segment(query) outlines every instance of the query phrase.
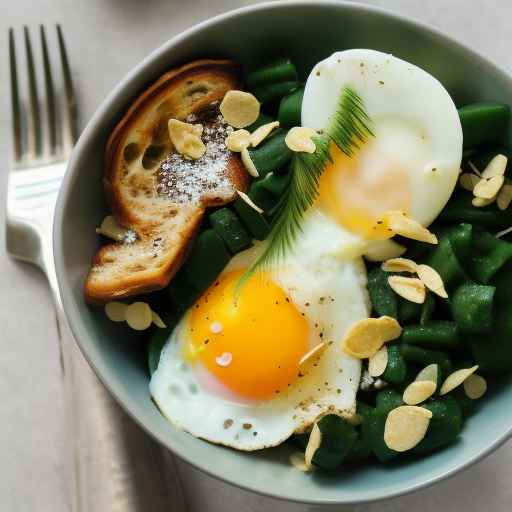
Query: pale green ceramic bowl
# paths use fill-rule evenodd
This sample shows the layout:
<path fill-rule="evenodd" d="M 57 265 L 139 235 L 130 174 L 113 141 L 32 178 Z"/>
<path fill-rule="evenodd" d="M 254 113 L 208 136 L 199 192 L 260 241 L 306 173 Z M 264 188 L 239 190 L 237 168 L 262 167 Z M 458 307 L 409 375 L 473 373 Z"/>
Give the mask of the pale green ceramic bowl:
<path fill-rule="evenodd" d="M 146 431 L 179 456 L 206 472 L 239 486 L 283 499 L 320 504 L 344 504 L 369 501 L 399 495 L 431 484 L 457 472 L 489 453 L 509 437 L 512 425 L 512 388 L 508 382 L 489 394 L 480 412 L 469 420 L 458 443 L 433 455 L 402 465 L 368 465 L 356 471 L 327 475 L 321 473 L 305 474 L 291 468 L 287 460 L 287 447 L 250 455 L 211 445 L 173 428 L 160 414 L 150 399 L 143 338 L 134 336 L 128 329 L 106 321 L 102 312 L 86 307 L 82 294 L 83 281 L 98 243 L 95 228 L 106 213 L 101 184 L 103 150 L 107 136 L 132 99 L 157 77 L 175 65 L 197 57 L 212 56 L 229 56 L 244 64 L 264 62 L 275 54 L 290 55 L 303 73 L 314 64 L 337 50 L 352 48 L 371 48 L 390 53 L 419 65 L 441 80 L 458 104 L 478 100 L 500 100 L 512 104 L 512 79 L 487 60 L 431 28 L 378 9 L 358 4 L 324 1 L 275 2 L 233 11 L 198 25 L 174 38 L 155 51 L 130 73 L 115 89 L 101 106 L 87 126 L 74 151 L 60 196 L 55 225 L 55 255 L 62 297 L 71 327 L 87 359 L 105 385 L 124 408 Z"/>

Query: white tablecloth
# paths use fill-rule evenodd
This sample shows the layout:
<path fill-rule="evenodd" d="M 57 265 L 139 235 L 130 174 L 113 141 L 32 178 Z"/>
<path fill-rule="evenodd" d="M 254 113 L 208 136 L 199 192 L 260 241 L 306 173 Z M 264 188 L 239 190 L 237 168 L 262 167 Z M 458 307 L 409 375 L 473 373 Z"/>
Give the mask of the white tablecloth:
<path fill-rule="evenodd" d="M 8 512 L 44 511 L 61 512 L 67 510 L 64 468 L 63 402 L 53 308 L 44 278 L 37 270 L 11 261 L 5 253 L 2 242 L 0 253 L 0 510 Z M 7 27 L 19 29 L 26 23 L 35 31 L 39 23 L 63 25 L 78 96 L 81 127 L 120 78 L 153 49 L 181 30 L 197 22 L 229 9 L 253 2 L 245 0 L 20 0 L 8 3 L 4 0 L 0 22 L 0 102 L 0 169 L 7 169 L 10 121 L 7 40 Z M 454 37 L 484 53 L 505 68 L 512 69 L 512 36 L 511 32 L 512 4 L 505 0 L 370 0 L 364 3 L 384 6 L 435 25 Z M 468 471 L 433 488 L 399 499 L 356 509 L 371 512 L 399 511 L 434 512 L 449 510 L 471 512 L 503 512 L 512 506 L 512 443 L 510 442 L 496 453 Z M 179 468 L 190 510 L 204 510 L 201 504 L 208 503 L 208 511 L 226 510 L 226 503 L 239 512 L 261 509 L 255 500 L 248 500 L 246 494 L 199 473 L 180 462 Z M 296 505 L 276 503 L 271 508 L 280 512 L 297 511 Z M 0 172 L 0 199 L 5 197 L 6 172 Z M 0 239 L 4 237 L 4 209 L 0 207 Z"/>

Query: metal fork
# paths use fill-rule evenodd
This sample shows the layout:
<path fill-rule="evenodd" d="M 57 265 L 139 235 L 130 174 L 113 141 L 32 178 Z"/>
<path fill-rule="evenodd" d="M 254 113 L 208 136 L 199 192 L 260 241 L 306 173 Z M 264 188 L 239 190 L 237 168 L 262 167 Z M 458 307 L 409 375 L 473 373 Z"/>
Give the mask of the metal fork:
<path fill-rule="evenodd" d="M 174 469 L 162 461 L 163 453 L 120 409 L 101 386 L 76 347 L 64 315 L 58 289 L 53 257 L 52 229 L 56 198 L 76 136 L 77 109 L 68 59 L 61 27 L 57 24 L 56 29 L 58 51 L 62 72 L 62 94 L 56 94 L 52 64 L 44 26 L 39 26 L 39 34 L 45 93 L 43 104 L 39 100 L 36 68 L 29 28 L 23 28 L 28 96 L 26 102 L 22 102 L 16 54 L 14 29 L 9 29 L 9 53 L 11 76 L 12 122 L 13 151 L 8 183 L 6 240 L 7 250 L 12 257 L 38 265 L 46 275 L 54 298 L 63 372 L 66 422 L 70 452 L 67 460 L 70 495 L 70 509 L 74 512 L 105 511 L 132 512 L 146 510 L 157 512 L 170 509 L 184 510 L 183 500 Z"/>

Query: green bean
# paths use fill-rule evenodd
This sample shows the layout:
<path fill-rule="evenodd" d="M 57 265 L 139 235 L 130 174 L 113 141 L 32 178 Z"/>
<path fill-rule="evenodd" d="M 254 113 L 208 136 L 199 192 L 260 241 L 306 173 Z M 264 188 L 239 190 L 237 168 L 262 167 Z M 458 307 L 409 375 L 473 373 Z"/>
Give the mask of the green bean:
<path fill-rule="evenodd" d="M 209 219 L 211 225 L 214 230 L 223 240 L 233 254 L 240 252 L 251 245 L 251 238 L 236 214 L 230 208 L 223 207 L 210 214 Z"/>
<path fill-rule="evenodd" d="M 472 255 L 470 261 L 470 266 L 472 277 L 479 283 L 487 284 L 492 278 L 512 257 L 512 244 L 497 238 L 488 232 L 476 231 L 473 237 L 473 243 L 475 251 Z"/>
<path fill-rule="evenodd" d="M 253 89 L 260 86 L 271 84 L 278 82 L 295 81 L 298 79 L 296 68 L 289 58 L 282 58 L 274 61 L 249 73 L 247 76 L 247 84 L 250 89 Z"/>
<path fill-rule="evenodd" d="M 446 373 L 449 373 L 452 367 L 450 356 L 444 352 L 436 350 L 427 349 L 403 343 L 401 346 L 402 355 L 407 362 L 417 364 L 422 366 L 426 366 L 430 364 L 438 364 L 441 369 Z"/>
<path fill-rule="evenodd" d="M 155 309 L 162 312 L 162 317 L 165 323 L 171 323 L 166 312 L 174 310 L 177 312 L 182 313 L 194 303 L 203 291 L 198 289 L 190 283 L 187 277 L 185 266 L 183 266 L 172 279 L 169 285 L 164 289 L 158 292 L 151 294 L 151 306 L 155 305 Z"/>
<path fill-rule="evenodd" d="M 424 325 L 429 322 L 435 310 L 436 306 L 436 301 L 432 293 L 428 293 L 422 306 L 421 310 L 420 321 L 420 325 Z"/>
<path fill-rule="evenodd" d="M 447 238 L 449 241 L 459 261 L 465 261 L 465 259 L 469 257 L 472 249 L 473 235 L 473 228 L 471 224 L 461 223 L 447 230 L 443 233 L 442 238 Z"/>
<path fill-rule="evenodd" d="M 432 321 L 424 325 L 411 325 L 403 327 L 402 336 L 402 341 L 408 344 L 430 349 L 450 351 L 456 350 L 461 347 L 458 334 L 457 323 L 446 321 Z"/>
<path fill-rule="evenodd" d="M 386 415 L 392 410 L 399 406 L 403 405 L 402 395 L 396 391 L 392 389 L 385 389 L 378 392 L 376 396 L 376 409 L 381 412 L 385 413 Z"/>
<path fill-rule="evenodd" d="M 268 103 L 274 101 L 280 100 L 280 99 L 296 90 L 300 85 L 298 81 L 287 81 L 264 85 L 260 86 L 252 90 L 257 99 L 262 103 Z"/>
<path fill-rule="evenodd" d="M 375 313 L 379 316 L 389 316 L 394 318 L 398 318 L 397 307 L 397 296 L 390 287 L 388 283 L 388 278 L 389 274 L 381 269 L 380 267 L 376 267 L 368 273 L 368 281 L 367 286 L 374 314 Z"/>
<path fill-rule="evenodd" d="M 461 285 L 454 293 L 451 299 L 451 308 L 453 317 L 461 332 L 470 333 L 485 333 L 491 330 L 493 322 L 493 310 L 495 287 L 476 284 L 468 282 Z"/>
<path fill-rule="evenodd" d="M 283 97 L 280 103 L 278 117 L 281 126 L 286 127 L 301 126 L 301 110 L 304 92 L 304 87 L 299 87 L 299 88 L 287 96 Z"/>
<path fill-rule="evenodd" d="M 315 465 L 324 469 L 331 470 L 341 465 L 347 455 L 351 449 L 358 436 L 354 426 L 349 424 L 346 420 L 336 415 L 331 414 L 323 417 L 317 424 L 321 432 L 321 444 L 314 454 L 312 461 Z"/>
<path fill-rule="evenodd" d="M 397 344 L 387 345 L 388 362 L 385 370 L 381 377 L 385 381 L 394 384 L 402 384 L 406 378 L 407 372 L 407 365 L 401 353 L 400 347 Z"/>
<path fill-rule="evenodd" d="M 269 215 L 278 202 L 278 198 L 272 193 L 264 186 L 264 179 L 259 179 L 254 181 L 253 181 L 250 187 L 248 195 L 253 202 L 263 210 L 265 215 Z"/>
<path fill-rule="evenodd" d="M 160 360 L 160 356 L 161 352 L 171 333 L 174 327 L 174 325 L 167 324 L 167 327 L 163 329 L 159 329 L 155 330 L 150 339 L 148 345 L 148 366 L 150 375 L 153 375 L 157 368 Z"/>
<path fill-rule="evenodd" d="M 255 239 L 260 240 L 264 240 L 270 231 L 270 226 L 264 216 L 255 210 L 244 201 L 242 199 L 238 199 L 234 202 L 233 206 L 240 218 L 242 222 Z"/>
<path fill-rule="evenodd" d="M 291 174 L 279 174 L 269 173 L 262 181 L 262 186 L 267 190 L 274 195 L 279 197 L 282 196 L 288 185 L 290 181 Z"/>
<path fill-rule="evenodd" d="M 503 141 L 509 123 L 510 115 L 510 107 L 505 104 L 494 102 L 481 102 L 467 105 L 460 108 L 458 110 L 463 132 L 463 145 L 465 149 L 485 144 L 500 143 Z"/>
<path fill-rule="evenodd" d="M 457 401 L 451 395 L 434 400 L 422 406 L 431 411 L 432 415 L 425 437 L 417 446 L 411 450 L 415 453 L 428 453 L 454 442 L 460 433 L 463 425 L 463 420 L 461 408 Z"/>
<path fill-rule="evenodd" d="M 264 178 L 268 173 L 283 168 L 291 159 L 292 153 L 285 143 L 286 131 L 280 129 L 275 131 L 273 135 L 266 140 L 266 142 L 255 149 L 249 150 L 250 157 L 259 173 L 260 178 Z"/>
<path fill-rule="evenodd" d="M 468 417 L 472 415 L 477 409 L 479 404 L 479 400 L 472 399 L 467 396 L 464 390 L 463 386 L 459 386 L 450 393 L 450 397 L 451 396 L 456 399 L 460 407 L 463 417 Z"/>
<path fill-rule="evenodd" d="M 401 325 L 403 324 L 418 320 L 421 314 L 422 309 L 422 305 L 420 304 L 409 301 L 403 298 L 398 298 L 398 319 Z"/>
<path fill-rule="evenodd" d="M 461 282 L 467 279 L 466 275 L 459 262 L 459 260 L 453 248 L 450 238 L 446 237 L 440 239 L 436 248 L 428 260 L 427 263 L 439 273 L 446 288 L 449 290 Z"/>
<path fill-rule="evenodd" d="M 263 113 L 260 113 L 256 121 L 252 124 L 245 128 L 247 131 L 251 132 L 255 131 L 259 127 L 274 121 L 275 119 L 272 117 Z"/>
<path fill-rule="evenodd" d="M 495 302 L 501 304 L 505 304 L 512 303 L 512 261 L 511 263 L 506 264 L 496 273 L 492 279 L 490 284 L 496 287 L 495 298 Z"/>

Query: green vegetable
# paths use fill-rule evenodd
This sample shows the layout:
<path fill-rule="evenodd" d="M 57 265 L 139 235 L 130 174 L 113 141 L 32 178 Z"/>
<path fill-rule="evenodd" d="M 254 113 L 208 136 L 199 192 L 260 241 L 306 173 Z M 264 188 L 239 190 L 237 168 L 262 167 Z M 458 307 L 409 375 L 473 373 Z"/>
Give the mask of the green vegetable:
<path fill-rule="evenodd" d="M 245 249 L 251 245 L 251 237 L 244 227 L 235 213 L 231 209 L 224 207 L 210 214 L 209 219 L 211 225 L 213 229 L 224 241 L 232 253 L 235 254 Z"/>
<path fill-rule="evenodd" d="M 157 293 L 153 294 L 153 299 L 157 305 L 157 309 L 163 311 L 174 310 L 181 313 L 190 307 L 197 299 L 200 295 L 202 291 L 194 287 L 188 279 L 184 267 L 182 267 L 171 281 L 168 287 Z M 166 323 L 169 321 L 167 317 L 163 318 Z"/>
<path fill-rule="evenodd" d="M 463 143 L 464 149 L 466 149 L 485 144 L 502 143 L 510 120 L 510 107 L 505 104 L 494 102 L 481 102 L 467 105 L 460 108 L 458 110 L 463 132 Z"/>
<path fill-rule="evenodd" d="M 376 396 L 376 409 L 381 412 L 385 413 L 386 415 L 392 410 L 402 405 L 403 406 L 402 395 L 396 391 L 392 389 L 385 389 L 378 392 Z"/>
<path fill-rule="evenodd" d="M 295 65 L 291 61 L 289 58 L 281 58 L 270 63 L 251 72 L 247 76 L 247 86 L 251 89 L 265 85 L 281 82 L 293 81 L 297 81 L 298 77 Z"/>
<path fill-rule="evenodd" d="M 429 322 L 435 310 L 436 305 L 436 301 L 432 293 L 428 293 L 422 306 L 421 310 L 420 321 L 420 325 L 424 325 Z"/>
<path fill-rule="evenodd" d="M 461 409 L 462 414 L 464 418 L 471 416 L 477 409 L 479 404 L 479 400 L 471 399 L 466 395 L 463 386 L 459 386 L 451 392 L 450 391 L 450 396 L 456 399 Z M 465 366 L 469 367 L 470 365 Z"/>
<path fill-rule="evenodd" d="M 374 314 L 377 316 L 389 316 L 394 318 L 398 318 L 397 305 L 397 296 L 390 287 L 388 283 L 388 279 L 389 273 L 385 272 L 379 267 L 374 267 L 368 274 L 368 282 L 367 286 Z"/>
<path fill-rule="evenodd" d="M 463 424 L 462 412 L 459 404 L 452 396 L 439 398 L 422 406 L 431 411 L 433 415 L 430 421 L 425 437 L 417 446 L 412 449 L 412 452 L 419 453 L 428 453 L 455 441 L 461 431 Z"/>
<path fill-rule="evenodd" d="M 269 172 L 276 171 L 289 163 L 292 157 L 292 153 L 285 143 L 286 131 L 278 129 L 262 144 L 256 148 L 249 151 L 250 156 L 259 174 L 260 178 L 264 178 Z"/>
<path fill-rule="evenodd" d="M 167 324 L 167 327 L 163 329 L 159 329 L 155 330 L 150 339 L 148 345 L 148 367 L 151 376 L 154 373 L 158 366 L 159 361 L 161 352 L 171 333 L 174 327 L 174 325 Z"/>
<path fill-rule="evenodd" d="M 279 174 L 269 173 L 261 182 L 263 187 L 275 196 L 279 197 L 283 195 L 290 180 L 290 174 Z"/>
<path fill-rule="evenodd" d="M 458 329 L 456 323 L 447 321 L 432 321 L 423 325 L 411 325 L 403 327 L 402 336 L 402 341 L 407 344 L 416 345 L 424 348 L 451 351 L 459 349 L 461 345 L 459 340 Z"/>
<path fill-rule="evenodd" d="M 261 126 L 273 122 L 275 119 L 272 117 L 263 113 L 260 113 L 256 121 L 252 124 L 245 128 L 248 131 L 252 133 L 254 131 Z"/>
<path fill-rule="evenodd" d="M 264 215 L 271 215 L 273 210 L 278 202 L 278 198 L 274 194 L 270 192 L 264 184 L 265 179 L 259 179 L 252 182 L 248 194 L 251 200 L 259 207 L 264 210 Z"/>
<path fill-rule="evenodd" d="M 401 346 L 402 355 L 408 363 L 412 363 L 423 366 L 426 366 L 430 364 L 438 364 L 445 374 L 450 372 L 452 365 L 449 355 L 444 352 L 436 350 L 427 349 L 404 343 Z"/>
<path fill-rule="evenodd" d="M 422 308 L 422 304 L 415 303 L 408 300 L 400 297 L 398 300 L 398 319 L 400 324 L 408 323 L 413 321 L 417 321 L 421 314 Z"/>
<path fill-rule="evenodd" d="M 254 95 L 261 103 L 267 103 L 278 100 L 289 94 L 295 90 L 300 86 L 299 82 L 295 80 L 292 81 L 280 82 L 259 86 L 252 91 Z"/>
<path fill-rule="evenodd" d="M 447 230 L 443 233 L 442 238 L 447 238 L 459 261 L 465 261 L 470 255 L 472 249 L 473 235 L 473 228 L 471 224 L 461 223 Z"/>
<path fill-rule="evenodd" d="M 381 377 L 385 381 L 394 384 L 402 384 L 406 378 L 407 372 L 407 365 L 401 353 L 400 345 L 395 344 L 387 345 L 388 361 L 385 371 Z"/>
<path fill-rule="evenodd" d="M 264 240 L 270 231 L 270 226 L 269 224 L 262 214 L 259 213 L 241 199 L 237 199 L 234 203 L 233 206 L 247 230 L 251 233 L 254 238 L 258 240 Z"/>
<path fill-rule="evenodd" d="M 512 156 L 512 149 L 505 146 L 498 145 L 496 146 L 487 147 L 484 149 L 476 152 L 476 154 L 468 156 L 468 160 L 480 171 L 483 171 L 494 157 L 499 154 L 505 155 L 509 159 L 509 163 L 507 166 L 506 172 L 508 175 L 508 170 Z"/>
<path fill-rule="evenodd" d="M 281 100 L 279 108 L 278 119 L 281 126 L 286 127 L 301 126 L 301 110 L 304 92 L 304 87 L 301 87 L 296 90 Z"/>
<path fill-rule="evenodd" d="M 351 425 L 342 418 L 332 414 L 323 417 L 317 424 L 322 434 L 321 444 L 315 453 L 312 460 L 315 465 L 324 469 L 331 470 L 341 465 L 347 455 L 350 451 L 358 436 L 354 426 Z"/>
<path fill-rule="evenodd" d="M 461 282 L 467 279 L 466 275 L 460 264 L 449 237 L 447 236 L 440 239 L 438 244 L 426 263 L 436 270 L 442 278 L 445 288 L 449 290 Z"/>
<path fill-rule="evenodd" d="M 483 333 L 491 331 L 493 320 L 493 310 L 495 287 L 476 284 L 468 282 L 461 285 L 454 293 L 451 299 L 451 308 L 453 317 L 461 332 L 470 333 Z"/>

